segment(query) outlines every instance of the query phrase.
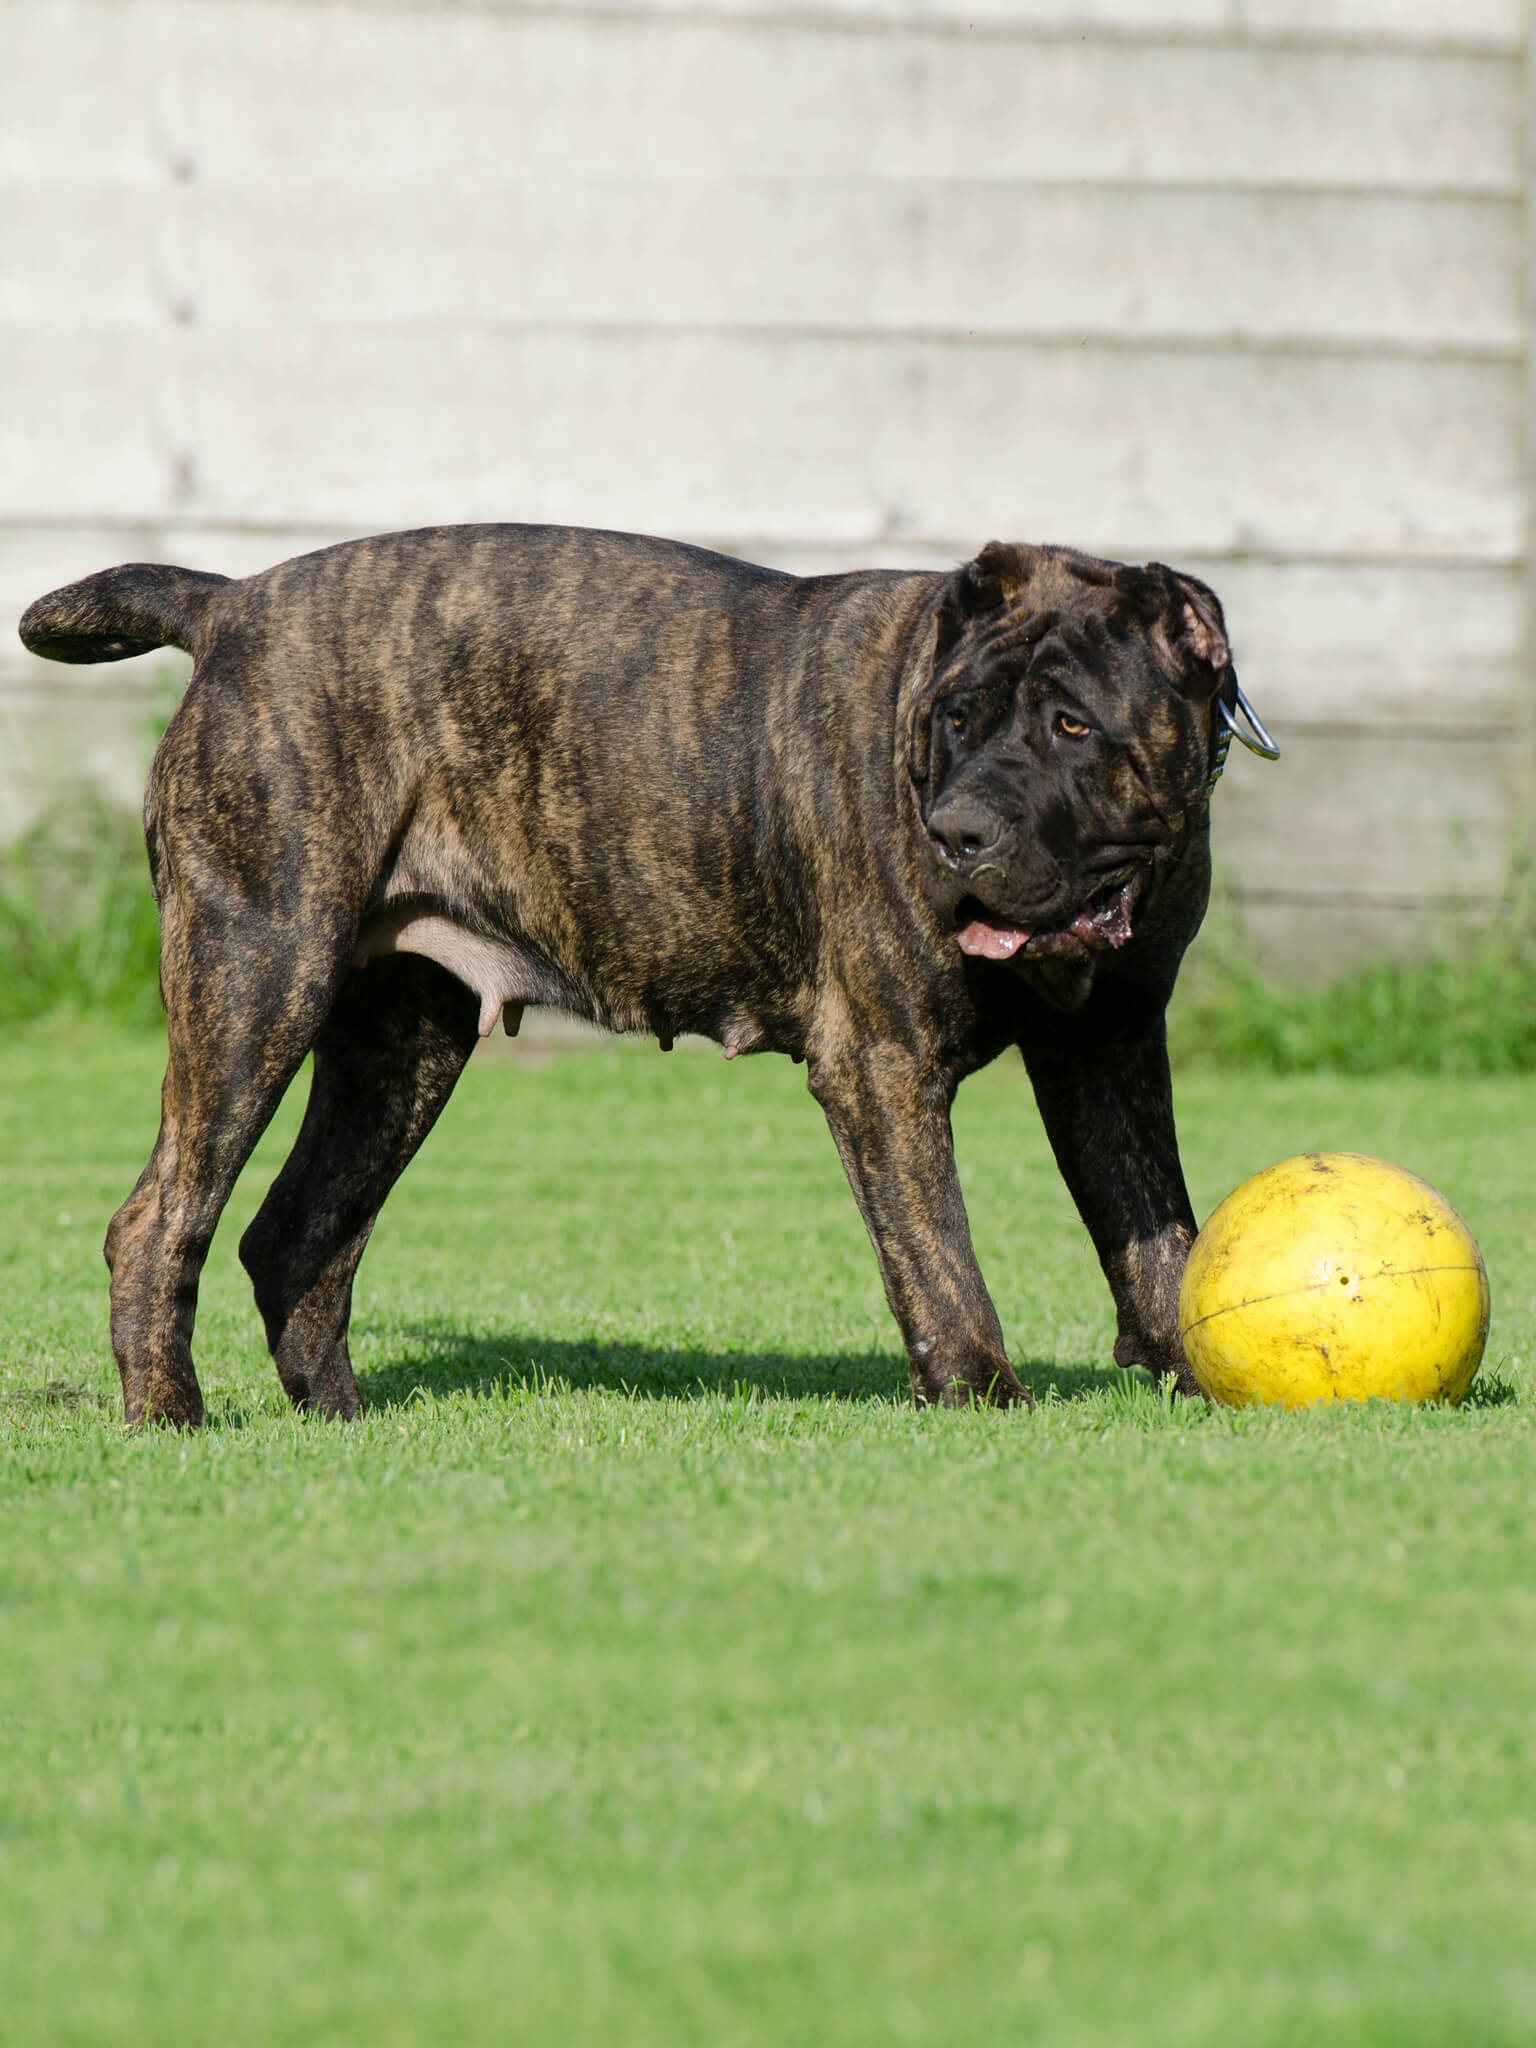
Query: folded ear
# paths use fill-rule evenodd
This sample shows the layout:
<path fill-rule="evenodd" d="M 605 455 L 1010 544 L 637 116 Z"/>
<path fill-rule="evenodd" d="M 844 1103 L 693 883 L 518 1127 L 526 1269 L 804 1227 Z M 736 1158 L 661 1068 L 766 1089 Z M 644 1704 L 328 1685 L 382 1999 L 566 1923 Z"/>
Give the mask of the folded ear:
<path fill-rule="evenodd" d="M 1022 599 L 1033 577 L 1039 552 L 1028 545 L 993 541 L 949 577 L 939 608 L 940 626 L 938 652 L 940 660 L 972 625 L 1009 610 Z"/>
<path fill-rule="evenodd" d="M 909 767 L 914 781 L 921 783 L 927 778 L 931 712 L 950 656 L 976 627 L 997 622 L 1024 598 L 1038 562 L 1038 550 L 1027 545 L 993 541 L 946 579 L 917 655 L 907 693 L 907 732 Z"/>
<path fill-rule="evenodd" d="M 1154 562 L 1136 573 L 1151 584 L 1148 624 L 1150 644 L 1160 665 L 1173 681 L 1195 694 L 1214 697 L 1232 662 L 1222 607 L 1215 593 L 1202 581 Z"/>

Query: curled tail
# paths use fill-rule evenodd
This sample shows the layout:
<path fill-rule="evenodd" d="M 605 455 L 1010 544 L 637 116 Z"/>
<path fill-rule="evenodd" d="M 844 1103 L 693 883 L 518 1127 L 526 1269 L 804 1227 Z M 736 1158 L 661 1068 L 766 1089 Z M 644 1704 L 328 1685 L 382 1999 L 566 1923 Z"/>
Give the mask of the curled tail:
<path fill-rule="evenodd" d="M 196 655 L 209 602 L 231 578 L 167 565 L 129 564 L 98 573 L 41 597 L 23 613 L 18 632 L 28 650 L 55 661 L 78 664 L 119 660 L 170 645 Z"/>

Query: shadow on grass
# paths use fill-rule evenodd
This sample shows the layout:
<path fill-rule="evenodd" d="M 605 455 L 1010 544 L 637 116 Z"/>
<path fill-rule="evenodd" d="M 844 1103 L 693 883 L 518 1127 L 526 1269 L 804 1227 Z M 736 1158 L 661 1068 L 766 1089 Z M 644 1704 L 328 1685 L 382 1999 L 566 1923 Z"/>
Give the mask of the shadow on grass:
<path fill-rule="evenodd" d="M 419 1388 L 439 1395 L 465 1391 L 482 1396 L 555 1384 L 580 1390 L 605 1389 L 640 1399 L 682 1398 L 751 1388 L 774 1399 L 814 1398 L 888 1402 L 908 1399 L 906 1361 L 893 1351 L 824 1355 L 761 1351 L 721 1353 L 703 1349 L 550 1339 L 522 1331 L 472 1332 L 444 1324 L 407 1331 L 407 1350 L 389 1365 L 359 1370 L 358 1383 L 366 1406 L 408 1401 Z M 1054 1390 L 1060 1398 L 1075 1399 L 1122 1384 L 1126 1376 L 1111 1365 L 1101 1370 L 1063 1366 L 1049 1361 L 1014 1360 L 1015 1372 L 1038 1400 Z"/>
<path fill-rule="evenodd" d="M 0 1398 L 0 1412 L 22 1415 L 52 1411 L 79 1412 L 106 1415 L 112 1413 L 112 1404 L 106 1392 L 99 1388 L 84 1387 L 50 1378 L 40 1385 L 11 1387 Z"/>

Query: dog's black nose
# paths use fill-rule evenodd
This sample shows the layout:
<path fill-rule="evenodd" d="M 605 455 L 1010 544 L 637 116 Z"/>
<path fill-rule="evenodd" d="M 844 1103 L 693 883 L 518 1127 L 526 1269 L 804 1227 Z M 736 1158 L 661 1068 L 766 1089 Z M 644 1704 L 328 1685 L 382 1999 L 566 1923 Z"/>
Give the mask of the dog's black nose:
<path fill-rule="evenodd" d="M 928 830 L 931 837 L 954 861 L 971 860 L 994 845 L 1002 829 L 1001 820 L 984 804 L 971 797 L 958 795 L 941 799 L 928 818 Z"/>

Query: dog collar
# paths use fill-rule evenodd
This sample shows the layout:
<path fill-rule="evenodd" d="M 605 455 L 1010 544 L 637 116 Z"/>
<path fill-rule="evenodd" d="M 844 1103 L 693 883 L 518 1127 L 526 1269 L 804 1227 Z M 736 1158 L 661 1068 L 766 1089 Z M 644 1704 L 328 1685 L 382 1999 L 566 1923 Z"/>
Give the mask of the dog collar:
<path fill-rule="evenodd" d="M 1212 765 L 1202 800 L 1207 807 L 1215 787 L 1223 771 L 1234 736 L 1251 752 L 1267 760 L 1280 758 L 1280 749 L 1240 686 L 1235 668 L 1229 667 L 1227 679 L 1215 701 L 1217 731 Z"/>

